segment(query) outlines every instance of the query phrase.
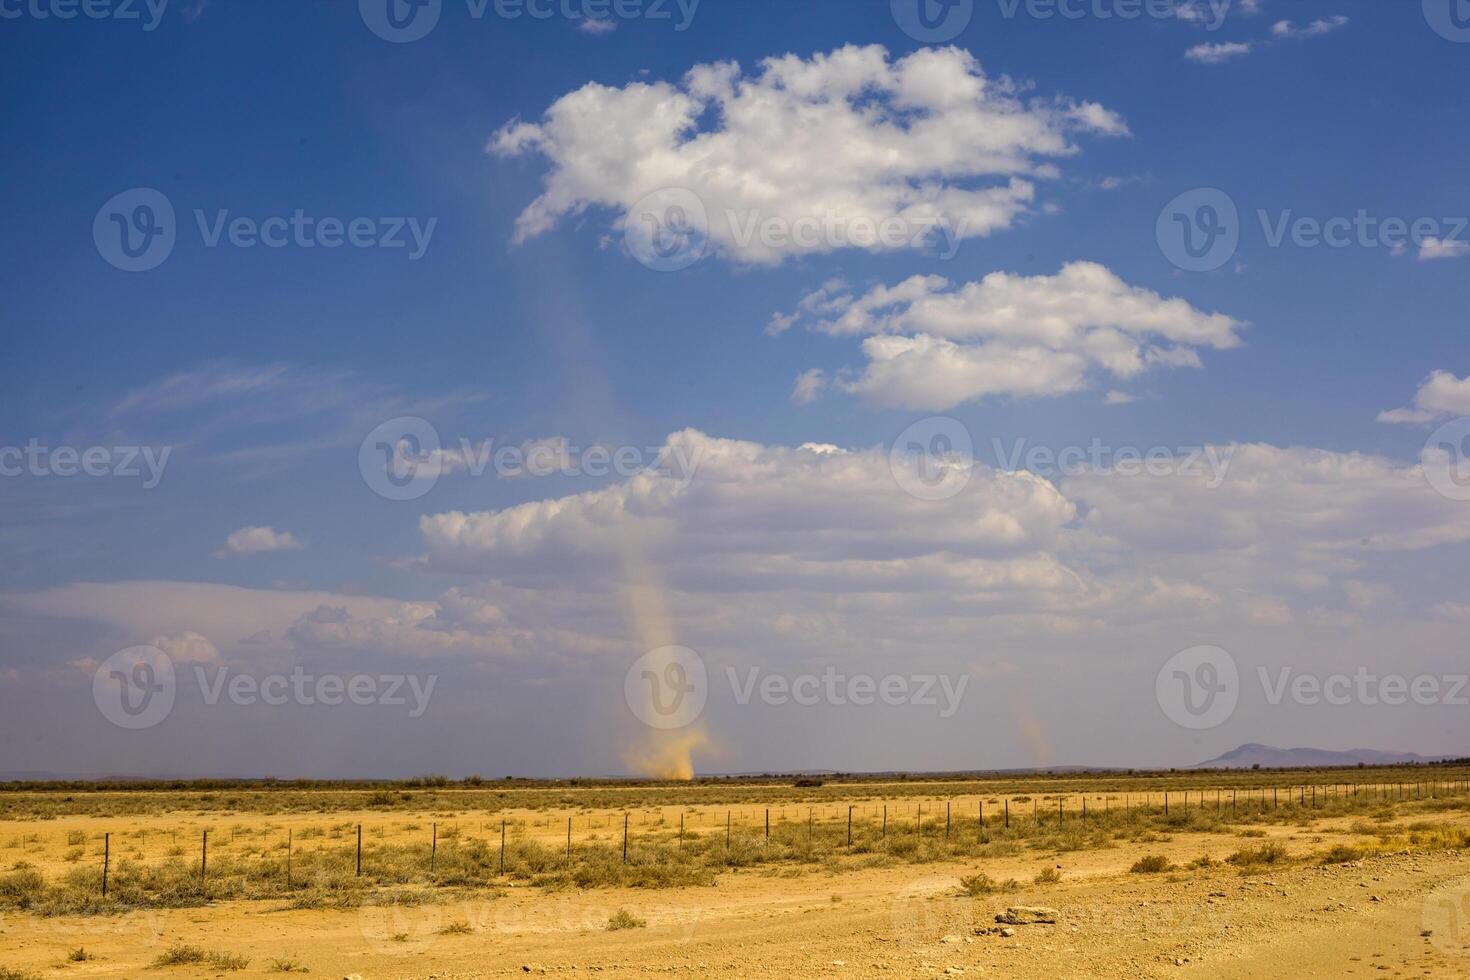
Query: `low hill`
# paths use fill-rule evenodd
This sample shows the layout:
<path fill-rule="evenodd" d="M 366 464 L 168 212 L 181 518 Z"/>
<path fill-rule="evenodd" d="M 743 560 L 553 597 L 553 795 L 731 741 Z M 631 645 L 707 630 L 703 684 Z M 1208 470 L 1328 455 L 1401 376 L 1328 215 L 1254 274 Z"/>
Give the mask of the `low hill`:
<path fill-rule="evenodd" d="M 1259 767 L 1264 769 L 1317 768 L 1418 764 L 1428 764 L 1446 757 L 1426 757 L 1411 753 L 1400 753 L 1363 749 L 1336 751 L 1311 748 L 1297 748 L 1283 749 L 1265 745 L 1249 743 L 1216 758 L 1196 765 L 1194 769 L 1226 769 Z"/>

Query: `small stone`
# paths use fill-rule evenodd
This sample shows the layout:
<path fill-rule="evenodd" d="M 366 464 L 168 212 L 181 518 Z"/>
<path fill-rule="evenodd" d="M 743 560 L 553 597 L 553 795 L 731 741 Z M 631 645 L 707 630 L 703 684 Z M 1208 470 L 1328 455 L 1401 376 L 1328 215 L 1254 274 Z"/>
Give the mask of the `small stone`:
<path fill-rule="evenodd" d="M 1060 913 L 1054 909 L 1043 907 L 1036 907 L 1016 906 L 997 916 L 996 921 L 1000 923 L 1015 925 L 1038 924 L 1054 924 L 1060 919 Z"/>
<path fill-rule="evenodd" d="M 1016 934 L 1016 929 L 1009 927 L 1005 927 L 1000 930 L 1000 935 L 1004 938 L 1013 938 Z"/>

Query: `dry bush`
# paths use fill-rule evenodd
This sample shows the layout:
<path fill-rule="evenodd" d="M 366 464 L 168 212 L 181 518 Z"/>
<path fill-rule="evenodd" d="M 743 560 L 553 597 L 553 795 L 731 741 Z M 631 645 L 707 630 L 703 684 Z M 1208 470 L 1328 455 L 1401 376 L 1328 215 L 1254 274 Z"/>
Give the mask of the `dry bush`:
<path fill-rule="evenodd" d="M 1011 893 L 1019 890 L 1019 883 L 1014 880 L 998 882 L 983 872 L 978 872 L 975 875 L 961 878 L 959 883 L 962 891 L 970 897 L 980 897 L 1000 893 Z"/>
<path fill-rule="evenodd" d="M 1132 865 L 1129 872 L 1137 874 L 1153 874 L 1166 872 L 1172 869 L 1172 865 L 1166 857 L 1161 855 L 1151 855 L 1140 859 Z"/>
<path fill-rule="evenodd" d="M 636 916 L 624 909 L 620 909 L 610 917 L 606 926 L 606 931 L 617 931 L 647 927 L 647 921 Z"/>
<path fill-rule="evenodd" d="M 1285 862 L 1288 858 L 1288 853 L 1284 845 L 1272 842 L 1256 848 L 1239 850 L 1226 858 L 1227 862 L 1236 866 L 1246 868 L 1264 865 L 1273 865 Z"/>

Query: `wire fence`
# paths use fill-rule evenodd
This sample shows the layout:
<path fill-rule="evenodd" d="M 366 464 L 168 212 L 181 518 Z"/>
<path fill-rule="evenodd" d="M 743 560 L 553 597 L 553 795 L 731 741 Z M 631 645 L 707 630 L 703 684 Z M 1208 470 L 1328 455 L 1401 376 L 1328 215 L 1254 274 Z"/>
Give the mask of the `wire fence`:
<path fill-rule="evenodd" d="M 707 849 L 731 851 L 739 843 L 779 840 L 785 845 L 842 849 L 902 837 L 907 841 L 984 841 L 989 834 L 1017 831 L 1023 836 L 1101 826 L 1117 820 L 1188 820 L 1191 814 L 1233 818 L 1285 811 L 1331 813 L 1373 806 L 1470 797 L 1470 780 L 1416 782 L 1312 783 L 1177 790 L 993 796 L 974 794 L 952 798 L 801 805 L 678 808 L 648 807 L 599 812 L 532 814 L 490 820 L 473 818 L 371 824 L 361 821 L 338 821 L 327 826 L 296 821 L 282 828 L 278 823 L 159 827 L 155 824 L 128 830 L 66 831 L 64 863 L 81 865 L 89 844 L 99 845 L 99 894 L 106 899 L 116 866 L 115 851 L 131 861 L 147 860 L 150 848 L 172 862 L 186 861 L 193 849 L 199 891 L 209 897 L 211 852 L 239 861 L 239 844 L 259 860 L 278 861 L 288 890 L 298 883 L 295 873 L 301 859 L 328 855 L 362 879 L 367 862 L 391 849 L 410 852 L 408 860 L 432 879 L 439 870 L 441 849 L 473 846 L 487 870 L 506 876 L 508 853 L 518 845 L 534 844 L 546 852 L 554 841 L 569 866 L 583 851 L 617 855 L 626 866 L 633 848 L 645 841 L 678 849 L 695 840 Z M 10 839 L 8 847 L 29 854 L 50 853 L 58 844 L 33 831 Z M 404 854 L 395 854 L 394 867 L 399 868 Z"/>

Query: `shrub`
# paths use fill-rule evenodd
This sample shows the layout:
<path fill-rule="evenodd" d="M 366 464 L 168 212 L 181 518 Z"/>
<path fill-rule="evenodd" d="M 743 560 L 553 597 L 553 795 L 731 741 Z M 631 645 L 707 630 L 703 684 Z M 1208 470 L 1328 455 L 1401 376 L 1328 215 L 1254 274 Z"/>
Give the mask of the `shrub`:
<path fill-rule="evenodd" d="M 236 971 L 246 969 L 251 961 L 246 957 L 229 953 L 210 953 L 207 957 L 207 962 L 212 969 L 224 971 Z"/>
<path fill-rule="evenodd" d="M 1013 880 L 1008 880 L 1004 882 L 997 882 L 981 871 L 973 876 L 961 878 L 959 883 L 961 890 L 971 897 L 978 897 L 1003 892 L 1013 892 L 1019 889 L 1019 884 Z"/>
<path fill-rule="evenodd" d="M 150 966 L 157 968 L 184 965 L 190 965 L 204 962 L 208 955 L 205 951 L 195 946 L 183 945 L 177 945 L 170 948 L 156 958 Z"/>
<path fill-rule="evenodd" d="M 1288 856 L 1288 852 L 1283 845 L 1276 843 L 1269 843 L 1257 848 L 1251 849 L 1245 849 L 1235 852 L 1226 859 L 1228 863 L 1241 867 L 1248 867 L 1258 865 L 1273 865 L 1284 861 Z"/>
<path fill-rule="evenodd" d="M 624 909 L 620 909 L 609 918 L 606 928 L 609 931 L 617 931 L 638 928 L 642 928 L 647 926 L 646 920 L 637 917 Z"/>
<path fill-rule="evenodd" d="M 1322 858 L 1322 864 L 1342 864 L 1354 862 L 1362 859 L 1366 853 L 1363 849 L 1348 845 L 1338 844 L 1325 853 Z"/>
<path fill-rule="evenodd" d="M 1170 870 L 1172 866 L 1168 859 L 1161 855 L 1152 855 L 1141 858 L 1131 867 L 1130 872 L 1137 874 L 1149 874 L 1162 873 Z"/>
<path fill-rule="evenodd" d="M 1046 868 L 1041 871 L 1035 876 L 1034 883 L 1038 885 L 1054 884 L 1060 882 L 1062 875 L 1061 871 L 1056 868 Z"/>
<path fill-rule="evenodd" d="M 247 969 L 250 959 L 236 954 L 217 952 L 209 952 L 192 945 L 175 945 L 154 960 L 151 966 L 157 968 L 186 965 L 207 964 L 210 968 L 221 971 L 235 971 Z"/>
<path fill-rule="evenodd" d="M 448 924 L 439 931 L 441 935 L 462 935 L 471 934 L 473 930 L 469 923 L 464 921 L 457 921 Z"/>

